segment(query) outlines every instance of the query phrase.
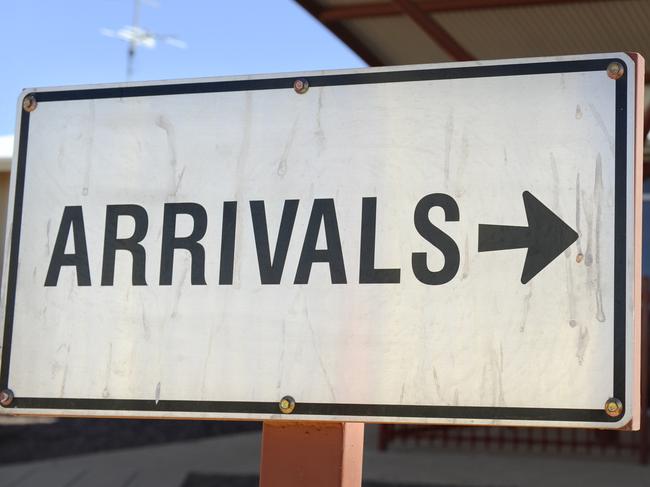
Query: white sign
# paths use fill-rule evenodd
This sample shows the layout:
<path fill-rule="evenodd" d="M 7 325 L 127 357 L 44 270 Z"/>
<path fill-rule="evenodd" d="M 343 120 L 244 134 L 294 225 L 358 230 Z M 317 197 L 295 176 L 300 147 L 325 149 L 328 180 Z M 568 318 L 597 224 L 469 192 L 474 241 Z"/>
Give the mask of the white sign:
<path fill-rule="evenodd" d="M 628 424 L 638 392 L 635 362 L 638 278 L 635 152 L 635 62 L 625 54 L 456 64 L 243 78 L 26 90 L 20 103 L 18 145 L 12 173 L 12 231 L 8 239 L 3 292 L 5 315 L 0 383 L 5 414 L 377 421 L 432 423 L 559 425 L 612 428 Z"/>

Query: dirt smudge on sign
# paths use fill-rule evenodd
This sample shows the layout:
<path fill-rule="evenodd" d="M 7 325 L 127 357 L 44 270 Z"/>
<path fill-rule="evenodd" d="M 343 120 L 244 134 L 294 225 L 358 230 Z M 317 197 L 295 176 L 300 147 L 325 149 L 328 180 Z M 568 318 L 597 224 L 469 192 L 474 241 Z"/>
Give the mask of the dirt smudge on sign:
<path fill-rule="evenodd" d="M 576 106 L 575 115 L 575 119 L 578 120 L 582 119 L 583 115 L 582 110 L 580 104 L 577 104 Z"/>

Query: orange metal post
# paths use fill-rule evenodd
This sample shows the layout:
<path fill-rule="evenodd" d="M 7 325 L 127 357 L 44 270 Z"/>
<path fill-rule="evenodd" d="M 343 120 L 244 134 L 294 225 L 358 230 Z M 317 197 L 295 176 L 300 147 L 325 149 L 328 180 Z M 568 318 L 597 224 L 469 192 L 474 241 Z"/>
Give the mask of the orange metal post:
<path fill-rule="evenodd" d="M 264 422 L 260 474 L 260 487 L 360 487 L 362 475 L 364 425 L 360 423 L 274 422 Z"/>

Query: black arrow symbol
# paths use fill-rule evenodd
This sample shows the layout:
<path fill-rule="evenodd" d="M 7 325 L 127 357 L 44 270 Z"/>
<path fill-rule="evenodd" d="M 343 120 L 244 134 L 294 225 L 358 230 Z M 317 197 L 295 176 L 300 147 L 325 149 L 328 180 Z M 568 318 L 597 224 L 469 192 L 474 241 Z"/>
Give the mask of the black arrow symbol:
<path fill-rule="evenodd" d="M 479 224 L 479 252 L 524 248 L 528 248 L 521 278 L 522 284 L 526 284 L 567 248 L 579 238 L 578 234 L 555 214 L 528 191 L 523 191 L 523 199 L 528 223 L 526 227 Z"/>

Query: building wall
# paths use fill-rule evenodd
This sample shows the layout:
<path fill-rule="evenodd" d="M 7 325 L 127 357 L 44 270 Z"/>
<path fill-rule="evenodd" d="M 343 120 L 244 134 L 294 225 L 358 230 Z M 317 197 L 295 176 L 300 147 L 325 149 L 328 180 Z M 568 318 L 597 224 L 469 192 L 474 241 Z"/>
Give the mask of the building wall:
<path fill-rule="evenodd" d="M 0 275 L 3 269 L 5 237 L 7 216 L 7 212 L 9 188 L 10 174 L 9 172 L 0 172 Z"/>

